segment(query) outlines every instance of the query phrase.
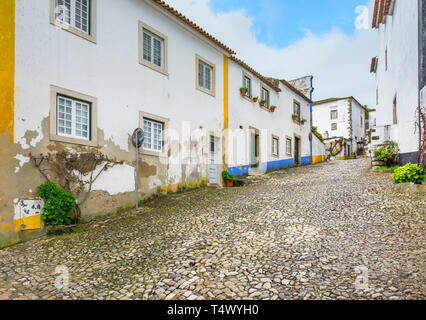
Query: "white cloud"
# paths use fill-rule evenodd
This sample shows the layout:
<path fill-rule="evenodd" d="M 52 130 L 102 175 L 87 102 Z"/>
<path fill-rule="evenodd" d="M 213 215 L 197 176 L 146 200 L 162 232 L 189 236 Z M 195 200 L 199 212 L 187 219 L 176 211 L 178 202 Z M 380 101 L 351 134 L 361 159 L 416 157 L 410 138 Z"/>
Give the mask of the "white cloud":
<path fill-rule="evenodd" d="M 270 47 L 257 41 L 252 18 L 242 9 L 224 13 L 215 13 L 208 7 L 208 0 L 168 0 L 167 2 L 237 52 L 237 56 L 261 73 L 265 75 L 289 80 L 310 74 L 314 75 L 314 99 L 317 100 L 331 97 L 354 96 L 362 103 L 371 106 L 375 105 L 375 79 L 369 72 L 371 58 L 377 54 L 377 36 L 374 30 L 357 30 L 353 36 L 348 36 L 336 27 L 323 36 L 316 36 L 309 29 L 303 38 L 289 46 L 279 49 Z"/>

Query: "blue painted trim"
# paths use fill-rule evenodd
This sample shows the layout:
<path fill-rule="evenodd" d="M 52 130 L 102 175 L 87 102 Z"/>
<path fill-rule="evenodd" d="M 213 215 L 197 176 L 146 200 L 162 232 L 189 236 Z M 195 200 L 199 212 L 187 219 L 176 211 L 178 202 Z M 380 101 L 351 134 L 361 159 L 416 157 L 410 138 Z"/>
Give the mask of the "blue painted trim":
<path fill-rule="evenodd" d="M 242 178 L 243 177 L 247 177 L 249 174 L 249 170 L 250 166 L 248 165 L 244 166 L 232 167 L 228 169 L 228 172 L 233 174 L 236 177 Z"/>
<path fill-rule="evenodd" d="M 310 109 L 311 125 L 311 133 L 313 134 L 312 130 L 313 118 L 313 105 L 311 101 L 310 105 Z M 315 89 L 314 90 L 313 84 L 313 80 L 314 76 L 311 76 L 311 83 L 310 100 L 313 101 L 313 93 Z M 311 159 L 311 163 L 312 165 L 313 149 L 313 143 L 314 142 L 310 141 L 310 149 Z"/>
<path fill-rule="evenodd" d="M 290 158 L 292 159 L 287 159 L 269 162 L 261 165 L 263 166 L 261 167 L 265 166 L 265 172 L 269 172 L 282 169 L 288 168 L 292 168 L 294 165 L 294 159 Z"/>
<path fill-rule="evenodd" d="M 311 165 L 313 161 L 312 159 L 314 158 L 312 156 L 308 156 L 306 157 L 302 157 L 302 160 L 301 161 L 303 166 L 306 165 Z"/>

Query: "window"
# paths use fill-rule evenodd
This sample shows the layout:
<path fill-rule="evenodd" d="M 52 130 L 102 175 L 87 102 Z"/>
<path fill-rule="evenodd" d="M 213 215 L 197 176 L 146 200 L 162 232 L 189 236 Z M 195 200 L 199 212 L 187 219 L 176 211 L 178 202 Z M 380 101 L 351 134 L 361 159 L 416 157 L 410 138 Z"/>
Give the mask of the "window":
<path fill-rule="evenodd" d="M 265 106 L 268 110 L 269 109 L 270 103 L 270 91 L 263 86 L 261 88 L 261 100 L 264 101 L 265 101 Z"/>
<path fill-rule="evenodd" d="M 196 56 L 196 69 L 197 73 L 196 78 L 197 78 L 196 85 L 197 89 L 198 89 L 213 96 L 215 95 L 215 65 L 205 60 L 198 56 Z"/>
<path fill-rule="evenodd" d="M 147 118 L 143 118 L 143 122 L 144 138 L 143 148 L 146 150 L 158 152 L 164 152 L 164 123 L 158 122 Z"/>
<path fill-rule="evenodd" d="M 338 119 L 338 110 L 332 110 L 331 113 L 331 120 L 335 120 Z"/>
<path fill-rule="evenodd" d="M 301 117 L 300 102 L 299 104 L 297 101 L 294 101 L 294 108 L 293 112 L 296 116 L 296 121 L 300 123 Z"/>
<path fill-rule="evenodd" d="M 287 137 L 286 140 L 286 153 L 287 155 L 291 155 L 292 153 L 292 139 Z"/>
<path fill-rule="evenodd" d="M 160 157 L 167 157 L 168 147 L 168 134 L 167 136 L 168 129 L 168 125 L 169 119 L 141 111 L 139 113 L 139 125 L 144 131 L 144 141 L 143 146 L 141 149 L 141 153 L 145 155 Z"/>
<path fill-rule="evenodd" d="M 336 131 L 337 129 L 337 123 L 332 123 L 331 125 L 331 129 L 332 131 Z"/>
<path fill-rule="evenodd" d="M 167 54 L 168 40 L 167 36 L 154 29 L 147 25 L 139 21 L 139 63 L 154 70 L 167 75 L 168 69 Z"/>
<path fill-rule="evenodd" d="M 50 134 L 50 139 L 55 141 L 85 145 L 90 146 L 97 146 L 97 99 L 92 97 L 69 90 L 51 86 L 51 105 L 50 116 L 51 114 L 50 125 L 51 129 Z"/>
<path fill-rule="evenodd" d="M 51 0 L 51 23 L 95 43 L 95 26 L 96 0 Z"/>
<path fill-rule="evenodd" d="M 249 76 L 245 75 L 243 77 L 243 87 L 248 89 L 247 95 L 246 96 L 247 98 L 251 98 L 252 97 L 252 93 L 251 78 Z"/>
<path fill-rule="evenodd" d="M 395 95 L 393 103 L 393 123 L 394 125 L 398 124 L 397 115 L 397 98 Z"/>
<path fill-rule="evenodd" d="M 363 118 L 364 117 L 360 116 L 360 120 L 361 128 L 363 128 Z"/>
<path fill-rule="evenodd" d="M 273 135 L 272 138 L 272 155 L 278 157 L 279 155 L 279 139 L 278 137 Z"/>
<path fill-rule="evenodd" d="M 89 140 L 90 136 L 89 134 L 90 130 L 90 103 L 65 97 L 66 96 L 58 95 L 57 98 L 57 134 L 63 136 L 78 138 Z"/>
<path fill-rule="evenodd" d="M 388 50 L 386 47 L 385 54 L 385 71 L 389 70 L 388 69 Z"/>

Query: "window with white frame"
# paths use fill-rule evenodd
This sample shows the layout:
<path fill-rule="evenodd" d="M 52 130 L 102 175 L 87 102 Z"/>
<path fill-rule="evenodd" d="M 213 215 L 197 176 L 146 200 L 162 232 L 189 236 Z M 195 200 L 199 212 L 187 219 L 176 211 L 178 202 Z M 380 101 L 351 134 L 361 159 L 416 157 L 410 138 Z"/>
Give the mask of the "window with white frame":
<path fill-rule="evenodd" d="M 86 34 L 90 34 L 90 0 L 55 0 L 55 10 L 54 12 L 56 20 L 66 25 L 68 25 Z"/>
<path fill-rule="evenodd" d="M 156 66 L 160 68 L 164 68 L 164 40 L 151 32 L 143 28 L 143 59 L 147 62 Z"/>
<path fill-rule="evenodd" d="M 292 142 L 291 138 L 286 138 L 286 153 L 289 155 L 293 154 L 292 153 Z"/>
<path fill-rule="evenodd" d="M 278 156 L 279 154 L 279 138 L 274 136 L 272 138 L 272 152 L 274 156 Z"/>
<path fill-rule="evenodd" d="M 262 87 L 261 90 L 261 100 L 264 101 L 265 101 L 265 107 L 268 108 L 269 108 L 270 102 L 270 94 L 269 90 L 265 89 L 267 88 Z"/>
<path fill-rule="evenodd" d="M 331 120 L 334 120 L 338 119 L 338 110 L 331 110 Z"/>
<path fill-rule="evenodd" d="M 336 131 L 337 129 L 337 123 L 332 123 L 331 125 L 331 129 L 332 131 Z"/>
<path fill-rule="evenodd" d="M 207 89 L 205 90 L 212 91 L 213 89 L 213 67 L 204 62 L 200 60 L 198 62 L 198 85 L 202 88 Z"/>
<path fill-rule="evenodd" d="M 293 112 L 296 116 L 296 119 L 299 123 L 301 119 L 301 114 L 300 103 L 299 103 L 296 101 L 294 101 L 294 108 Z"/>
<path fill-rule="evenodd" d="M 245 75 L 243 77 L 243 88 L 247 88 L 248 90 L 246 97 L 251 98 L 252 94 L 252 90 L 251 79 L 249 76 Z"/>
<path fill-rule="evenodd" d="M 159 152 L 163 152 L 164 146 L 164 123 L 152 120 L 147 118 L 143 118 L 144 142 L 143 147 L 145 150 Z"/>
<path fill-rule="evenodd" d="M 57 95 L 57 135 L 62 136 L 81 139 L 90 140 L 91 109 L 91 105 L 90 103 L 70 98 L 62 95 Z"/>

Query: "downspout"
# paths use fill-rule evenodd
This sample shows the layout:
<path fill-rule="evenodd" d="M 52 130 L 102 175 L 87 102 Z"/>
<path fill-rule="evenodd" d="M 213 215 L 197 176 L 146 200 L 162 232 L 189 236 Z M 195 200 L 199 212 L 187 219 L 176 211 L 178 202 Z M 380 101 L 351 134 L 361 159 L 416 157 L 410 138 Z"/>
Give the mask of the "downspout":
<path fill-rule="evenodd" d="M 423 51 L 423 38 L 422 40 L 423 32 L 423 6 L 422 4 L 423 0 L 418 0 L 418 58 L 418 110 L 419 108 L 418 117 L 418 127 L 419 135 L 418 160 L 418 164 L 420 164 L 421 156 L 420 152 L 422 143 L 422 125 L 421 127 L 422 122 L 420 108 L 422 83 L 423 79 L 422 77 L 424 65 L 423 64 L 423 55 L 425 54 Z"/>
<path fill-rule="evenodd" d="M 313 138 L 312 124 L 313 126 L 313 102 L 312 104 L 313 98 L 313 94 L 314 90 L 313 83 L 313 76 L 311 76 L 311 82 L 310 99 L 310 116 L 311 130 L 311 134 Z M 311 165 L 313 162 L 313 141 L 310 141 L 310 149 L 311 161 Z"/>

